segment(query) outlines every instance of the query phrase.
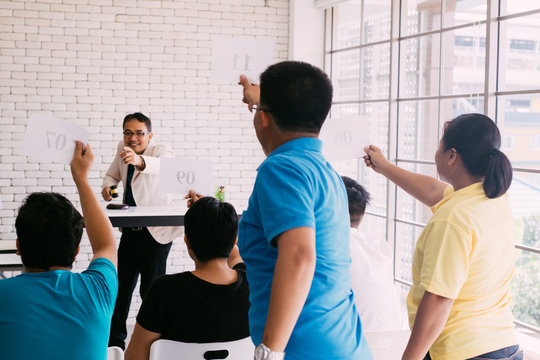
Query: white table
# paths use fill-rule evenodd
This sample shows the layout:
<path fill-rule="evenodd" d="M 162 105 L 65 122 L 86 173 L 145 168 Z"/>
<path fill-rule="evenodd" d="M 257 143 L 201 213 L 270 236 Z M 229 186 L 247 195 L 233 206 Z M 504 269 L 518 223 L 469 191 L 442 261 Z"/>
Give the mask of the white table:
<path fill-rule="evenodd" d="M 163 226 L 184 226 L 184 216 L 187 210 L 186 204 L 179 206 L 174 206 L 152 207 L 144 206 L 130 207 L 124 210 L 112 210 L 106 209 L 105 211 L 111 222 L 114 227 L 130 227 Z"/>
<path fill-rule="evenodd" d="M 111 210 L 105 209 L 105 212 L 114 227 L 135 227 L 158 226 L 184 226 L 184 216 L 187 210 L 186 205 L 181 206 L 167 207 L 131 207 L 125 210 Z M 15 241 L 0 241 L 0 271 L 18 271 L 22 270 L 22 264 L 20 256 L 16 255 L 16 248 Z"/>
<path fill-rule="evenodd" d="M 16 242 L 13 240 L 5 240 L 0 242 L 0 273 L 3 271 L 18 271 L 22 270 L 22 264 L 20 256 L 16 255 Z"/>

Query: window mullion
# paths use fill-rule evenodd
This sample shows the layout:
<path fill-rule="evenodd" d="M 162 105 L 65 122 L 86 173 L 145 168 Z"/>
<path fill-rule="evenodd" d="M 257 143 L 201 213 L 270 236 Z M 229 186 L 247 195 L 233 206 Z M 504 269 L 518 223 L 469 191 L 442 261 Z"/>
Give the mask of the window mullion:
<path fill-rule="evenodd" d="M 392 1 L 390 28 L 391 33 L 390 52 L 390 83 L 388 97 L 389 108 L 388 117 L 388 157 L 391 161 L 397 157 L 398 138 L 398 113 L 399 79 L 399 67 L 400 53 L 399 36 L 400 38 L 401 1 Z M 396 279 L 397 273 L 396 263 L 398 259 L 394 219 L 397 213 L 397 186 L 387 179 L 387 194 L 386 217 L 386 237 L 390 245 L 393 249 L 394 257 L 393 267 L 394 279 Z"/>
<path fill-rule="evenodd" d="M 496 96 L 498 75 L 498 55 L 499 37 L 498 30 L 499 28 L 497 20 L 498 14 L 498 0 L 488 0 L 487 3 L 486 39 L 485 73 L 484 100 L 484 114 L 497 121 L 497 100 Z"/>

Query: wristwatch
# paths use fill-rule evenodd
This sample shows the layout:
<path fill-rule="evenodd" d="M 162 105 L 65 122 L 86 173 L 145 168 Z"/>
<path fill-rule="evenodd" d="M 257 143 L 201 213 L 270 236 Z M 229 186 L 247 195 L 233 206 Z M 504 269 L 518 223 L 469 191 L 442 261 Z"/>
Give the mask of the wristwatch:
<path fill-rule="evenodd" d="M 260 343 L 255 349 L 255 351 L 254 356 L 255 360 L 283 360 L 284 358 L 285 352 L 279 352 L 273 351 L 267 347 L 267 346 L 262 343 Z"/>

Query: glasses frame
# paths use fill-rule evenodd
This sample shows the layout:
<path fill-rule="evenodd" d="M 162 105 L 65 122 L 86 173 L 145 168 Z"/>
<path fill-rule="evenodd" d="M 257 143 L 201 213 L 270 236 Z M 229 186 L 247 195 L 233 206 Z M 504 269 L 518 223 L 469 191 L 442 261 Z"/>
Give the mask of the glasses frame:
<path fill-rule="evenodd" d="M 266 112 L 271 113 L 271 110 L 268 109 L 263 107 L 263 106 L 258 105 L 254 104 L 256 105 L 252 105 L 252 109 L 256 111 L 255 112 L 259 111 L 263 111 Z"/>
<path fill-rule="evenodd" d="M 130 138 L 134 135 L 138 138 L 142 138 L 143 136 L 148 135 L 152 132 L 149 131 L 145 132 L 133 132 L 129 130 L 125 130 L 122 132 L 123 136 Z"/>

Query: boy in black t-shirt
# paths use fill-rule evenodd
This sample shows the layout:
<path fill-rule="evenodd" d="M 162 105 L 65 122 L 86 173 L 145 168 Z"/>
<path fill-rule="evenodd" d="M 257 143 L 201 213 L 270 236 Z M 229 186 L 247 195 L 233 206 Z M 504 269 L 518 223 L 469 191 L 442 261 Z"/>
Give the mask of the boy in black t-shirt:
<path fill-rule="evenodd" d="M 132 337 L 125 354 L 126 359 L 148 359 L 151 343 L 158 339 L 167 339 L 176 341 L 201 343 L 239 340 L 249 336 L 248 312 L 250 307 L 248 286 L 245 273 L 245 267 L 235 245 L 238 228 L 238 217 L 233 205 L 210 197 L 199 198 L 193 193 L 190 199 L 193 203 L 185 215 L 185 240 L 189 254 L 195 263 L 195 271 L 162 276 L 154 281 L 143 300 Z"/>

